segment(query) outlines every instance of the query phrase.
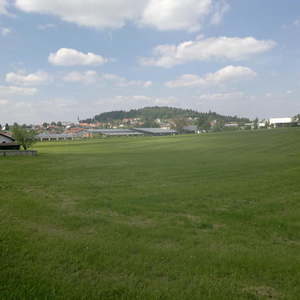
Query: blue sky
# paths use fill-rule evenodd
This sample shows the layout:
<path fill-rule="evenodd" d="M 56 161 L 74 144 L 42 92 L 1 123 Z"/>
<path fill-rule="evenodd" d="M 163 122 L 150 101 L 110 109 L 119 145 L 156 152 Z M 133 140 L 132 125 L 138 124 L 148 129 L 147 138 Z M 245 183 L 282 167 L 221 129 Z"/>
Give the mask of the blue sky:
<path fill-rule="evenodd" d="M 212 110 L 218 113 L 262 118 L 276 116 L 292 116 L 300 113 L 300 2 L 292 0 L 253 0 L 249 1 L 231 0 L 122 0 L 63 0 L 0 0 L 0 60 L 1 66 L 0 99 L 0 122 L 38 123 L 44 121 L 75 121 L 77 117 L 86 118 L 105 111 L 136 108 L 157 105 L 166 105 L 205 111 Z"/>

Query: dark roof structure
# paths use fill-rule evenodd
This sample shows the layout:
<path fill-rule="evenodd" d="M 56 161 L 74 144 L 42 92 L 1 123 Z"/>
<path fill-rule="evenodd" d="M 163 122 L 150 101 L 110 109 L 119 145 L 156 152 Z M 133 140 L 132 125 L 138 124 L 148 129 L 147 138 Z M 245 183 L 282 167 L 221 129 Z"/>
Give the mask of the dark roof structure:
<path fill-rule="evenodd" d="M 20 150 L 20 145 L 15 143 L 0 143 L 0 151 L 3 150 Z"/>
<path fill-rule="evenodd" d="M 88 132 L 94 134 L 100 134 L 108 136 L 138 136 L 143 135 L 143 134 L 134 130 L 128 129 L 89 129 Z"/>
<path fill-rule="evenodd" d="M 140 133 L 151 135 L 157 136 L 174 135 L 178 133 L 175 130 L 171 130 L 159 128 L 133 128 L 138 132 L 142 132 Z"/>
<path fill-rule="evenodd" d="M 43 140 L 62 140 L 78 138 L 82 136 L 82 134 L 80 133 L 73 133 L 75 134 L 67 133 L 63 133 L 59 134 L 55 133 L 41 133 L 36 136 L 36 139 Z"/>

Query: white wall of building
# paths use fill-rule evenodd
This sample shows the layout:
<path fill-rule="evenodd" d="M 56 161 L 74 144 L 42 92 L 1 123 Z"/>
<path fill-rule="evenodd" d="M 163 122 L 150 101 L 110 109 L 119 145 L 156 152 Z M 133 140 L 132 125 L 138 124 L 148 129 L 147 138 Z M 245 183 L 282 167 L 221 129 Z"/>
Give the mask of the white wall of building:
<path fill-rule="evenodd" d="M 8 137 L 1 135 L 0 136 L 0 143 L 10 143 L 14 141 Z"/>
<path fill-rule="evenodd" d="M 271 118 L 270 120 L 270 124 L 272 125 L 279 124 L 288 124 L 293 122 L 293 118 Z"/>

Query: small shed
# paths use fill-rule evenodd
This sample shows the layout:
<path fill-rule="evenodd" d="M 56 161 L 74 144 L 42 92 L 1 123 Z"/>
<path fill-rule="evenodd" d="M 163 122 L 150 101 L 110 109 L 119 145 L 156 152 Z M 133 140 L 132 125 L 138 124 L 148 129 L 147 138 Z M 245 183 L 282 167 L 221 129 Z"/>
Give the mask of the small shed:
<path fill-rule="evenodd" d="M 17 144 L 13 138 L 5 133 L 1 132 L 0 133 L 0 150 L 20 150 L 20 145 Z"/>

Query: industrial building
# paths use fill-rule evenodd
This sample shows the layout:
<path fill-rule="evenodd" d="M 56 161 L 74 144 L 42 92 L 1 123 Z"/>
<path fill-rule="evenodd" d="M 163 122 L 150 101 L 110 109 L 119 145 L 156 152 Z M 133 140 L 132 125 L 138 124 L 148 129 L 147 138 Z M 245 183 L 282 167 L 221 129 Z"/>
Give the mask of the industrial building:
<path fill-rule="evenodd" d="M 82 137 L 78 134 L 67 134 L 61 133 L 63 134 L 45 133 L 41 133 L 36 136 L 36 138 L 37 140 L 42 141 L 55 141 L 70 140 L 74 140 L 75 138 L 79 138 Z"/>
<path fill-rule="evenodd" d="M 134 130 L 128 129 L 90 129 L 86 131 L 91 135 L 95 135 L 112 136 L 139 136 L 143 135 L 143 134 Z"/>
<path fill-rule="evenodd" d="M 293 119 L 295 118 L 291 118 L 289 117 L 287 118 L 271 118 L 269 121 L 270 125 L 276 128 L 281 127 L 286 127 L 297 126 L 298 124 L 298 122 Z"/>
<path fill-rule="evenodd" d="M 165 136 L 174 135 L 178 134 L 177 131 L 169 129 L 155 128 L 134 128 L 134 130 L 141 133 L 146 135 L 157 136 Z"/>

